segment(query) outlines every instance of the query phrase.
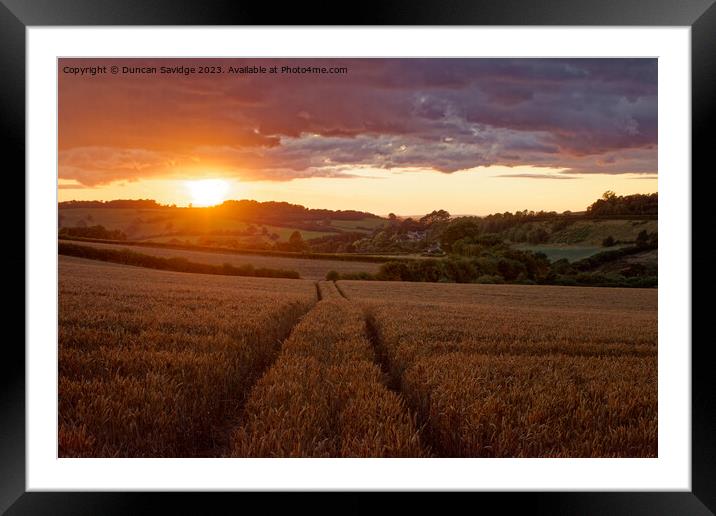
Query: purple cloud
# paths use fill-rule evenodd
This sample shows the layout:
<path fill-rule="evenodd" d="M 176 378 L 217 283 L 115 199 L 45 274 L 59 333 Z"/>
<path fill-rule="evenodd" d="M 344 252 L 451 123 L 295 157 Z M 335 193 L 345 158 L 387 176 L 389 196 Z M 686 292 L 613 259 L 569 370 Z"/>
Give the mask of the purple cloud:
<path fill-rule="evenodd" d="M 150 176 L 167 176 L 198 167 L 219 167 L 246 180 L 288 180 L 305 176 L 351 177 L 351 169 L 367 166 L 388 169 L 410 167 L 449 173 L 490 165 L 551 167 L 573 175 L 597 173 L 616 174 L 630 173 L 653 174 L 657 173 L 657 61 L 653 59 L 324 59 L 148 60 L 62 59 L 59 67 L 95 64 L 133 66 L 219 65 L 225 67 L 286 65 L 348 67 L 347 74 L 267 74 L 74 76 L 60 72 L 60 177 L 91 185 Z"/>

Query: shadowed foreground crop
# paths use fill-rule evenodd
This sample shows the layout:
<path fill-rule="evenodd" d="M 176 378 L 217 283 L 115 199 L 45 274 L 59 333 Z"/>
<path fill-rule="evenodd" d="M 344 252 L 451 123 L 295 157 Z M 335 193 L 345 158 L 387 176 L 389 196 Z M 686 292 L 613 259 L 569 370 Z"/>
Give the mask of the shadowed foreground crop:
<path fill-rule="evenodd" d="M 59 315 L 59 456 L 66 457 L 652 457 L 657 455 L 657 290 L 538 286 L 329 281 L 234 277 L 161 271 L 60 256 Z"/>
<path fill-rule="evenodd" d="M 297 280 L 238 278 L 164 272 L 110 265 L 95 265 L 81 260 L 62 258 L 60 262 L 59 337 L 59 456 L 141 457 L 146 456 L 177 457 L 213 454 L 220 444 L 222 428 L 236 416 L 248 389 L 273 359 L 281 343 L 299 317 L 316 301 L 314 283 Z"/>

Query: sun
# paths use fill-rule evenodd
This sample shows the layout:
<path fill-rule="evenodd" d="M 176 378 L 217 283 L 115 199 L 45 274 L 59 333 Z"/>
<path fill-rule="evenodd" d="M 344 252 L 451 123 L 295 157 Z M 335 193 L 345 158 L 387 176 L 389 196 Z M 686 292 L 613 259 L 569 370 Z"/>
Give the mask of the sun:
<path fill-rule="evenodd" d="M 228 182 L 220 179 L 206 179 L 200 180 L 185 181 L 186 186 L 190 193 L 193 206 L 213 206 L 222 203 L 226 198 L 226 194 L 229 188 Z"/>

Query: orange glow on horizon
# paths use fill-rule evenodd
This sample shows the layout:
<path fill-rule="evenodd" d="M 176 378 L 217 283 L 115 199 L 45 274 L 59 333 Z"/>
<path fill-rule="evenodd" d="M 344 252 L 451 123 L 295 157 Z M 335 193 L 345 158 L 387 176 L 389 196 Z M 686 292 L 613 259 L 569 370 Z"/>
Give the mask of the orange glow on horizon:
<path fill-rule="evenodd" d="M 582 211 L 609 189 L 620 195 L 657 192 L 658 157 L 657 62 L 655 58 L 544 59 L 520 58 L 164 58 L 60 58 L 57 77 L 58 201 L 152 199 L 163 205 L 211 207 L 230 199 L 286 202 L 318 209 L 367 211 L 376 214 L 421 215 L 441 208 L 453 214 L 483 215 L 521 210 Z M 230 68 L 294 65 L 324 67 L 340 65 L 350 71 L 346 74 L 283 73 L 228 73 Z M 155 69 L 153 73 L 91 73 L 94 66 Z M 222 73 L 201 73 L 198 67 L 223 67 Z M 180 65 L 192 73 L 176 73 Z"/>
<path fill-rule="evenodd" d="M 227 194 L 229 190 L 229 185 L 227 181 L 220 179 L 204 179 L 200 180 L 185 181 L 185 185 L 191 197 L 192 205 L 201 207 L 214 206 L 220 204 L 227 199 Z"/>
<path fill-rule="evenodd" d="M 570 180 L 536 179 L 532 176 L 555 174 L 552 170 L 535 167 L 492 167 L 451 174 L 414 171 L 393 172 L 382 170 L 359 170 L 360 176 L 348 178 L 307 178 L 288 181 L 251 181 L 225 175 L 200 176 L 170 179 L 156 178 L 89 187 L 60 179 L 59 201 L 82 200 L 153 199 L 161 204 L 200 207 L 217 205 L 227 200 L 283 201 L 308 207 L 339 210 L 351 209 L 385 215 L 391 212 L 401 215 L 422 215 L 436 209 L 445 209 L 454 214 L 486 215 L 492 213 L 527 209 L 551 211 L 582 211 L 609 189 L 620 195 L 658 192 L 658 179 L 654 176 L 593 174 Z"/>

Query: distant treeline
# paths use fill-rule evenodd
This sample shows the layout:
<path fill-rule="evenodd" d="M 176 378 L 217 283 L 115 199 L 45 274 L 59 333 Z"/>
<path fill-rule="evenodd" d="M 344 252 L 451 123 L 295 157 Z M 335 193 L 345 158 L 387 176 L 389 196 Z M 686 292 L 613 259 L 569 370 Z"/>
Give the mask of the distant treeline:
<path fill-rule="evenodd" d="M 211 209 L 234 218 L 253 220 L 280 220 L 311 221 L 334 220 L 360 220 L 366 218 L 379 218 L 375 215 L 367 212 L 351 210 L 310 209 L 303 206 L 284 202 L 260 202 L 252 200 L 229 200 Z"/>
<path fill-rule="evenodd" d="M 60 202 L 58 205 L 60 209 L 98 208 L 123 208 L 146 209 L 154 209 L 158 208 L 169 207 L 158 203 L 154 200 L 146 199 L 127 200 L 121 199 L 116 200 L 104 201 L 70 201 Z"/>
<path fill-rule="evenodd" d="M 167 258 L 138 253 L 129 249 L 107 249 L 61 242 L 58 245 L 58 254 L 64 255 L 149 268 L 162 270 L 219 275 L 282 278 L 300 279 L 299 272 L 290 270 L 263 268 L 255 268 L 249 264 L 236 267 L 227 263 L 220 265 L 215 265 L 192 262 L 184 258 L 178 257 Z"/>
<path fill-rule="evenodd" d="M 145 209 L 174 208 L 180 210 L 196 210 L 248 221 L 260 221 L 268 223 L 270 221 L 281 221 L 312 222 L 330 220 L 360 220 L 366 218 L 380 218 L 373 214 L 361 211 L 350 210 L 309 209 L 301 205 L 275 201 L 261 202 L 253 200 L 228 200 L 217 206 L 196 208 L 178 208 L 174 205 L 162 205 L 153 200 L 138 199 L 140 200 L 83 201 L 68 201 L 59 203 L 59 209 L 98 208 L 124 208 Z"/>
<path fill-rule="evenodd" d="M 636 194 L 624 196 L 619 196 L 611 191 L 606 191 L 603 196 L 587 208 L 587 216 L 601 217 L 614 216 L 658 216 L 658 194 Z"/>

